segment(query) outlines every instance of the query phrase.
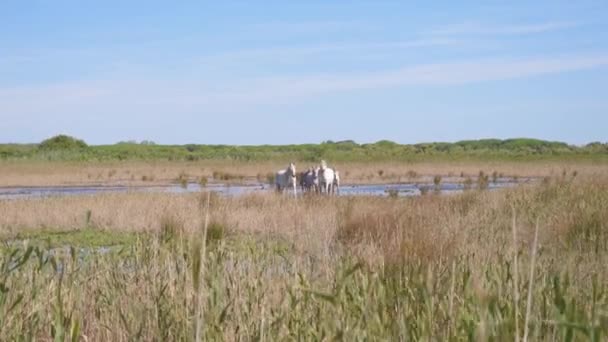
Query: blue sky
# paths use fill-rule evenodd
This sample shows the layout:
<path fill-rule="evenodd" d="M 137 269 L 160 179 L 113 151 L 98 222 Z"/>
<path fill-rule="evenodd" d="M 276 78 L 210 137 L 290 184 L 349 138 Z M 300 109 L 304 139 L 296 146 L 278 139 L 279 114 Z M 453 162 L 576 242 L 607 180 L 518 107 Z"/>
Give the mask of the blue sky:
<path fill-rule="evenodd" d="M 181 1 L 171 4 L 165 1 L 8 1 L 0 4 L 0 142 L 35 142 L 59 133 L 74 135 L 96 145 L 124 140 L 151 140 L 161 143 L 285 144 L 351 139 L 361 143 L 386 139 L 404 143 L 486 138 L 534 137 L 580 144 L 592 141 L 608 141 L 608 1 L 443 2 L 367 1 Z"/>

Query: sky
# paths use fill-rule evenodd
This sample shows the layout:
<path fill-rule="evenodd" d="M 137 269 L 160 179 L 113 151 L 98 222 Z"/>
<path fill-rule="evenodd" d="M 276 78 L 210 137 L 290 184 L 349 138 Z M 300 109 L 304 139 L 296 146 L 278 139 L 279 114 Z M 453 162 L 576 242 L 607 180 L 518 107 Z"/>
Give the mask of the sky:
<path fill-rule="evenodd" d="M 300 1 L 114 1 L 10 0 L 0 3 L 0 142 L 33 143 L 57 134 L 70 134 L 93 144 L 108 144 L 128 140 L 149 140 L 164 144 L 292 144 L 347 140 L 365 143 L 386 139 L 401 143 L 411 143 L 468 139 L 528 137 L 582 144 L 594 141 L 608 142 L 608 1 L 456 1 L 442 2 L 314 0 Z"/>

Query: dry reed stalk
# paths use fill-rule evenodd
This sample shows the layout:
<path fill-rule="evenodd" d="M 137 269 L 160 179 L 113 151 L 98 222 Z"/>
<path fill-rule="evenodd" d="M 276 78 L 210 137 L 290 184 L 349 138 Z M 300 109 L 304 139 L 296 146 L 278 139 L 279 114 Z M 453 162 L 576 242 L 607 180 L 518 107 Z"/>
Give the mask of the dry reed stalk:
<path fill-rule="evenodd" d="M 516 214 L 515 207 L 511 204 L 512 212 L 512 248 L 514 268 L 513 281 L 513 296 L 514 306 L 515 314 L 514 312 L 515 332 L 515 342 L 519 342 L 519 336 L 520 338 L 519 329 L 519 290 L 518 275 L 519 271 L 518 268 L 517 245 L 517 235 L 516 218 Z"/>
<path fill-rule="evenodd" d="M 198 289 L 196 294 L 197 298 L 197 316 L 195 341 L 200 342 L 203 331 L 204 317 L 204 313 L 203 302 L 202 298 L 204 294 L 204 290 L 202 286 L 204 283 L 203 279 L 205 270 L 206 254 L 207 237 L 207 233 L 209 221 L 210 199 L 210 192 L 207 192 L 207 201 L 205 217 L 204 221 L 204 225 L 200 260 L 201 260 L 199 275 L 198 279 L 199 283 L 197 287 Z"/>
<path fill-rule="evenodd" d="M 455 289 L 456 267 L 456 263 L 454 259 L 452 262 L 452 266 L 451 283 L 450 288 L 449 309 L 449 321 L 447 337 L 449 339 L 451 336 L 451 332 L 453 328 L 454 321 L 453 317 L 453 313 L 454 293 Z"/>
<path fill-rule="evenodd" d="M 534 279 L 534 272 L 536 261 L 537 244 L 538 236 L 539 224 L 539 220 L 537 217 L 534 239 L 532 248 L 530 272 L 529 281 L 529 285 L 527 301 L 525 322 L 523 342 L 527 342 L 528 338 L 529 326 L 529 321 L 531 309 L 532 301 L 532 295 Z"/>

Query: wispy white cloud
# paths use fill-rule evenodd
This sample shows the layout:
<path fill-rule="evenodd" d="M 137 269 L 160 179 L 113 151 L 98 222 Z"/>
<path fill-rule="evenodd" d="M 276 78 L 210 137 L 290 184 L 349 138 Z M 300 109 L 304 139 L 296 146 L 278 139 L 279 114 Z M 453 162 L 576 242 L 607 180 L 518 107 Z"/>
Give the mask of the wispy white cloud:
<path fill-rule="evenodd" d="M 572 22 L 551 22 L 528 24 L 506 25 L 502 26 L 490 25 L 474 22 L 467 22 L 467 23 L 445 26 L 430 31 L 431 35 L 444 36 L 469 35 L 520 35 L 540 33 L 562 30 L 578 26 L 578 23 Z"/>
<path fill-rule="evenodd" d="M 323 20 L 318 21 L 273 21 L 250 25 L 243 32 L 260 34 L 258 33 L 289 34 L 315 34 L 332 32 L 336 32 L 370 30 L 375 28 L 368 23 L 369 22 L 353 20 Z"/>
<path fill-rule="evenodd" d="M 322 44 L 291 46 L 278 46 L 238 50 L 206 55 L 199 59 L 207 62 L 216 61 L 225 61 L 249 59 L 254 58 L 276 58 L 285 57 L 294 58 L 309 57 L 315 55 L 320 55 L 330 53 L 345 53 L 366 52 L 389 51 L 417 48 L 456 45 L 460 43 L 458 39 L 444 38 L 430 38 L 426 39 L 422 39 L 399 41 L 375 42 L 346 42 L 327 44 Z"/>
<path fill-rule="evenodd" d="M 218 83 L 213 80 L 196 80 L 183 75 L 182 79 L 164 80 L 136 79 L 110 80 L 93 80 L 45 86 L 10 88 L 0 88 L 0 113 L 45 113 L 50 110 L 80 111 L 84 112 L 88 110 L 120 112 L 160 112 L 238 110 L 247 110 L 252 106 L 289 102 L 341 92 L 378 89 L 405 86 L 455 86 L 474 83 L 505 80 L 603 67 L 608 66 L 608 54 L 605 55 L 551 57 L 503 60 L 476 60 L 464 62 L 415 65 L 397 69 L 363 73 L 335 73 L 297 76 L 241 79 Z"/>
<path fill-rule="evenodd" d="M 299 77 L 272 78 L 252 80 L 247 83 L 247 89 L 234 88 L 223 92 L 211 94 L 207 99 L 222 102 L 268 102 L 320 95 L 336 92 L 371 89 L 377 89 L 402 86 L 454 86 L 473 83 L 504 80 L 537 76 L 545 74 L 559 73 L 608 66 L 608 55 L 597 56 L 568 57 L 556 58 L 539 58 L 512 60 L 480 60 L 458 63 L 448 63 L 417 65 L 393 70 L 351 74 L 327 74 Z"/>

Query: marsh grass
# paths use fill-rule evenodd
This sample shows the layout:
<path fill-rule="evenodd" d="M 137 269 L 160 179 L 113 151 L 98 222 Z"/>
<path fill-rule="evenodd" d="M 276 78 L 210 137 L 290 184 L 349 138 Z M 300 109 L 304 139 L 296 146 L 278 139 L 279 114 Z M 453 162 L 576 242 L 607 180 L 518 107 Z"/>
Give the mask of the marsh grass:
<path fill-rule="evenodd" d="M 471 177 L 466 177 L 464 181 L 463 182 L 463 187 L 465 191 L 471 189 L 473 184 L 473 181 Z"/>
<path fill-rule="evenodd" d="M 159 184 L 173 184 L 182 172 L 188 175 L 198 175 L 208 177 L 209 181 L 234 182 L 256 181 L 273 183 L 274 171 L 285 168 L 285 162 L 263 161 L 250 162 L 242 161 L 212 160 L 188 162 L 182 161 L 178 162 L 156 161 L 72 162 L 16 161 L 0 161 L 0 186 L 22 186 L 112 184 L 126 184 L 133 185 L 154 183 Z M 431 183 L 434 175 L 449 175 L 444 181 L 461 181 L 468 176 L 477 175 L 480 170 L 496 171 L 505 177 L 514 178 L 541 177 L 561 173 L 564 169 L 576 174 L 586 176 L 605 172 L 607 163 L 600 161 L 595 162 L 587 161 L 576 162 L 528 161 L 515 162 L 511 161 L 497 162 L 468 161 L 466 160 L 445 162 L 391 162 L 387 161 L 375 162 L 348 162 L 330 163 L 344 174 L 344 182 L 353 184 L 399 182 L 404 180 Z M 311 161 L 296 161 L 299 171 Z M 383 176 L 377 175 L 380 168 Z"/>
<path fill-rule="evenodd" d="M 181 171 L 178 176 L 176 180 L 179 185 L 183 188 L 187 188 L 189 180 L 189 176 L 185 171 Z"/>
<path fill-rule="evenodd" d="M 266 176 L 266 183 L 270 185 L 274 185 L 275 183 L 275 174 L 273 173 L 267 173 Z"/>
<path fill-rule="evenodd" d="M 175 216 L 171 214 L 167 214 L 161 218 L 160 225 L 160 234 L 159 236 L 162 242 L 167 242 L 183 237 L 185 232 L 184 223 L 182 219 Z"/>
<path fill-rule="evenodd" d="M 223 224 L 217 221 L 209 222 L 207 230 L 206 237 L 207 243 L 212 242 L 219 242 L 225 239 L 230 233 L 230 229 Z"/>
<path fill-rule="evenodd" d="M 399 194 L 399 191 L 396 189 L 389 189 L 385 191 L 387 193 L 389 198 L 398 198 Z"/>
<path fill-rule="evenodd" d="M 215 180 L 222 181 L 231 181 L 236 182 L 234 181 L 242 182 L 246 177 L 245 175 L 232 173 L 231 172 L 221 171 L 213 171 L 213 177 Z"/>
<path fill-rule="evenodd" d="M 441 188 L 441 186 L 442 176 L 438 175 L 435 175 L 433 179 L 433 181 L 434 187 L 436 192 L 440 192 Z"/>
<path fill-rule="evenodd" d="M 429 191 L 429 187 L 425 185 L 419 185 L 417 186 L 418 188 L 421 196 L 427 195 Z"/>
<path fill-rule="evenodd" d="M 489 175 L 485 174 L 484 171 L 480 171 L 477 180 L 477 186 L 479 190 L 486 190 L 489 186 Z"/>
<path fill-rule="evenodd" d="M 118 250 L 103 254 L 94 252 L 83 257 L 51 253 L 46 246 L 31 244 L 32 238 L 0 247 L 0 336 L 2 340 L 28 339 L 143 340 L 194 340 L 198 333 L 201 340 L 513 340 L 525 338 L 542 341 L 605 340 L 608 335 L 608 293 L 605 266 L 608 262 L 608 180 L 605 176 L 552 179 L 549 183 L 491 192 L 474 190 L 459 195 L 410 198 L 304 198 L 294 201 L 272 194 L 226 198 L 205 193 L 180 196 L 168 194 L 116 194 L 76 198 L 0 201 L 0 227 L 11 240 L 26 225 L 34 235 L 43 225 L 69 230 L 82 225 L 84 208 L 92 208 L 95 231 L 123 241 L 122 233 L 133 234 Z"/>

